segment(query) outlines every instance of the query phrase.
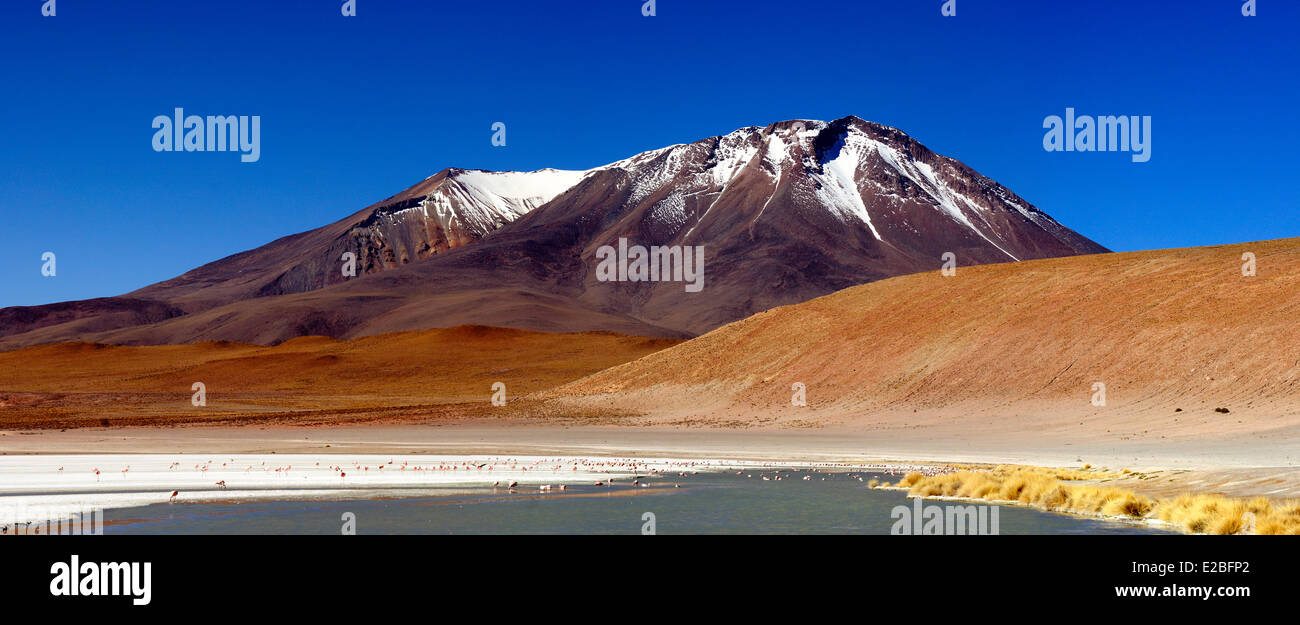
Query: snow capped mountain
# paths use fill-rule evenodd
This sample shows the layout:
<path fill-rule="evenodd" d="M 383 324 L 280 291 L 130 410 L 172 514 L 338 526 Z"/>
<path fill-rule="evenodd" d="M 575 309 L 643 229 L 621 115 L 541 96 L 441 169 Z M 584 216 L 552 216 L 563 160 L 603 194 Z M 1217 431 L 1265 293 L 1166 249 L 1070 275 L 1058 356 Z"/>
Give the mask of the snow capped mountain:
<path fill-rule="evenodd" d="M 945 252 L 954 254 L 960 266 L 1102 252 L 1106 249 L 1067 229 L 1004 187 L 955 160 L 935 154 L 900 130 L 850 117 L 833 121 L 791 120 L 647 152 L 588 171 L 574 187 L 474 247 L 485 262 L 537 262 L 563 283 L 580 283 L 578 298 L 588 305 L 694 334 L 772 307 L 803 301 L 851 286 L 902 274 L 939 269 Z M 646 246 L 701 245 L 706 248 L 709 302 L 706 306 L 677 286 L 650 282 L 601 283 L 590 266 L 597 249 L 623 240 Z M 506 251 L 526 240 L 533 250 L 525 260 Z"/>
<path fill-rule="evenodd" d="M 40 307 L 0 316 L 0 335 L 8 345 L 82 338 L 132 343 L 226 339 L 270 343 L 305 334 L 348 336 L 471 323 L 553 331 L 610 330 L 655 336 L 690 336 L 775 306 L 800 302 L 858 284 L 903 274 L 938 269 L 946 252 L 968 265 L 1104 252 L 1104 248 L 1065 227 L 1006 188 L 953 159 L 936 154 L 898 129 L 850 117 L 832 121 L 789 120 L 653 150 L 585 171 L 494 172 L 451 168 L 335 223 L 223 259 L 111 301 L 92 301 L 45 314 Z M 651 282 L 601 282 L 594 271 L 596 251 L 621 239 L 643 246 L 704 246 L 708 286 L 703 293 L 685 293 L 680 285 Z M 357 256 L 357 277 L 345 276 L 341 260 L 349 251 Z M 154 307 L 149 314 L 123 312 L 123 307 Z"/>
<path fill-rule="evenodd" d="M 727 231 L 743 225 L 746 236 L 729 243 L 740 247 L 777 228 L 782 238 L 816 235 L 820 246 L 862 250 L 869 256 L 849 262 L 867 270 L 884 258 L 897 266 L 866 277 L 873 279 L 930 266 L 945 250 L 956 253 L 964 265 L 1101 251 L 999 185 L 951 159 L 934 154 L 898 130 L 851 117 L 833 122 L 795 120 L 739 129 L 725 135 L 650 151 L 585 171 L 494 172 L 451 168 L 325 229 L 295 236 L 314 239 L 308 247 L 291 246 L 292 254 L 277 253 L 258 273 L 277 272 L 251 294 L 265 296 L 309 291 L 345 281 L 337 268 L 343 252 L 355 252 L 362 275 L 387 271 L 479 241 L 558 199 L 536 223 L 591 223 L 615 215 L 631 217 L 614 229 L 645 244 L 719 244 L 737 233 Z M 176 279 L 184 286 L 196 284 L 211 292 L 207 274 L 227 275 L 223 260 Z M 150 288 L 133 295 L 173 300 L 176 294 Z M 836 281 L 844 287 L 859 280 Z"/>
<path fill-rule="evenodd" d="M 623 210 L 649 209 L 645 225 L 660 238 L 691 240 L 700 227 L 708 225 L 715 209 L 735 203 L 739 213 L 751 214 L 751 226 L 759 223 L 773 204 L 794 204 L 809 220 L 822 221 L 823 216 L 832 217 L 835 226 L 864 230 L 885 248 L 929 248 L 935 232 L 920 230 L 940 218 L 952 221 L 944 226 L 947 236 L 962 242 L 950 249 L 982 247 L 997 254 L 979 253 L 978 262 L 1012 261 L 1051 255 L 1059 251 L 1096 252 L 1104 249 L 1081 238 L 1005 188 L 952 159 L 935 154 L 897 129 L 849 117 L 829 123 L 815 120 L 794 120 L 763 127 L 745 127 L 719 137 L 644 153 L 591 171 L 622 170 L 630 177 L 630 192 Z M 1026 225 L 1045 253 L 1016 253 L 1027 235 L 1017 230 Z M 1007 221 L 1028 222 L 1009 228 Z"/>

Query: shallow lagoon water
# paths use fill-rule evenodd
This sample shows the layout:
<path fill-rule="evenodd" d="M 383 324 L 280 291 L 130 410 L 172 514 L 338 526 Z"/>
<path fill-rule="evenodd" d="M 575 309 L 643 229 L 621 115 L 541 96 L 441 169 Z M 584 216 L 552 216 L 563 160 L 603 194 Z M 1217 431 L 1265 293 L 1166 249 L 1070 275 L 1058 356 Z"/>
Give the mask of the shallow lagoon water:
<path fill-rule="evenodd" d="M 653 514 L 657 534 L 888 534 L 895 522 L 894 507 L 914 505 L 902 492 L 868 489 L 865 482 L 873 477 L 886 481 L 897 478 L 868 473 L 781 471 L 782 480 L 761 480 L 760 475 L 775 476 L 774 470 L 733 472 L 642 478 L 643 488 L 622 480 L 613 486 L 573 485 L 564 490 L 458 488 L 368 491 L 315 499 L 167 504 L 106 510 L 106 534 L 341 534 L 346 513 L 354 514 L 356 534 L 641 534 L 647 512 Z M 1168 532 L 1141 525 L 1046 513 L 1034 509 L 999 506 L 999 534 L 1147 534 Z M 924 505 L 964 505 L 968 503 L 927 500 Z"/>

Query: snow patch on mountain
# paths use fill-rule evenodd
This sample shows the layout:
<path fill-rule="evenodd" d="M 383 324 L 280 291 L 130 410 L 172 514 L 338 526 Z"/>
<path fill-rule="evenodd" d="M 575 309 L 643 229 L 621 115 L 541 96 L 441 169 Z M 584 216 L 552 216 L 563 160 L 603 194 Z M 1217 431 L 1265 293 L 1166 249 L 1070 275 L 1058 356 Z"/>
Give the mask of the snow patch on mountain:
<path fill-rule="evenodd" d="M 673 192 L 653 205 L 648 214 L 648 218 L 652 224 L 665 227 L 671 232 L 675 232 L 685 225 L 687 218 L 684 197 L 680 192 Z"/>
<path fill-rule="evenodd" d="M 857 218 L 867 225 L 877 240 L 884 241 L 873 224 L 862 198 L 861 192 L 857 185 L 856 177 L 861 155 L 861 145 L 854 143 L 841 143 L 836 157 L 824 163 L 822 173 L 816 176 L 820 183 L 816 193 L 819 200 L 826 206 L 837 213 L 842 219 Z"/>
<path fill-rule="evenodd" d="M 844 145 L 839 152 L 841 156 L 852 149 L 856 151 L 872 150 L 890 167 L 913 182 L 929 196 L 949 217 L 963 225 L 1014 260 L 1020 259 L 1008 252 L 1004 248 L 978 228 L 958 205 L 959 201 L 971 207 L 975 214 L 980 214 L 984 209 L 951 189 L 947 182 L 943 181 L 930 165 L 921 161 L 907 158 L 895 147 L 864 135 L 855 129 L 850 128 L 843 140 Z"/>
<path fill-rule="evenodd" d="M 531 172 L 506 172 L 468 171 L 456 174 L 451 178 L 474 204 L 489 207 L 500 214 L 509 214 L 516 218 L 548 202 L 578 183 L 589 171 L 544 169 Z"/>
<path fill-rule="evenodd" d="M 742 169 L 752 161 L 754 156 L 760 151 L 756 140 L 757 128 L 750 127 L 737 130 L 722 137 L 719 141 L 715 152 L 716 164 L 708 170 L 708 174 L 714 185 L 728 185 Z"/>
<path fill-rule="evenodd" d="M 764 161 L 772 166 L 775 173 L 775 177 L 779 178 L 783 170 L 783 164 L 789 160 L 789 148 L 783 140 L 777 135 L 773 134 L 768 137 L 767 149 L 764 156 Z"/>
<path fill-rule="evenodd" d="M 633 176 L 629 204 L 633 206 L 640 204 L 644 199 L 670 182 L 679 174 L 683 167 L 683 144 L 645 153 L 597 169 L 609 169 L 616 168 L 626 170 Z"/>
<path fill-rule="evenodd" d="M 955 204 L 958 197 L 978 213 L 984 210 L 965 197 L 954 194 L 946 184 L 939 181 L 930 165 L 914 160 L 911 164 L 917 169 L 930 185 L 921 185 L 953 218 L 965 225 L 995 247 L 1014 260 L 1019 261 L 1019 258 L 1007 251 L 973 224 L 964 212 Z"/>

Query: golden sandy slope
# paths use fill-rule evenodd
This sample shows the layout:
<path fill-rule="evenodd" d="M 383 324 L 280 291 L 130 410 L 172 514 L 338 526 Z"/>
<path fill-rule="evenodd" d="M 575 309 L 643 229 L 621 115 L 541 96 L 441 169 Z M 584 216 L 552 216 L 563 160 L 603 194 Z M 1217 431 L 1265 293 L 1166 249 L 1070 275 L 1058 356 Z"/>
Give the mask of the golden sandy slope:
<path fill-rule="evenodd" d="M 624 336 L 610 333 L 552 334 L 473 326 L 397 333 L 344 341 L 318 337 L 297 338 L 275 347 L 230 343 L 137 347 L 84 343 L 53 344 L 0 353 L 0 430 L 110 424 L 178 424 L 212 422 L 300 422 L 302 417 L 320 423 L 407 417 L 420 411 L 412 408 L 461 404 L 480 407 L 488 415 L 493 382 L 504 382 L 509 398 L 548 388 L 673 345 L 677 341 Z M 191 405 L 194 382 L 206 385 L 207 406 L 199 408 Z"/>
<path fill-rule="evenodd" d="M 559 405 L 637 410 L 647 416 L 637 421 L 727 426 L 784 425 L 844 426 L 895 434 L 917 429 L 955 449 L 973 438 L 1092 443 L 1091 449 L 1122 440 L 1212 440 L 1221 435 L 1299 450 L 1296 435 L 1300 430 L 1300 238 L 1226 246 L 1088 256 L 963 268 L 952 278 L 936 272 L 904 276 L 849 289 L 805 303 L 770 310 L 674 347 L 541 394 Z M 1256 254 L 1258 276 L 1242 276 L 1242 254 Z M 794 383 L 806 384 L 807 407 L 791 406 Z M 1105 383 L 1106 406 L 1093 406 L 1094 383 Z"/>

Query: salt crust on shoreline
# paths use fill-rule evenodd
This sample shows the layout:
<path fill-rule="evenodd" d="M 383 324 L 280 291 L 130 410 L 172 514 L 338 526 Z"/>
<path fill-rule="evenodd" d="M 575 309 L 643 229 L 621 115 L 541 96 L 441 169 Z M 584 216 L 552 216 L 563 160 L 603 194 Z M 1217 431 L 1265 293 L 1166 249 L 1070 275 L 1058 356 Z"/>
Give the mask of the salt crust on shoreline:
<path fill-rule="evenodd" d="M 591 484 L 600 481 L 630 484 L 634 477 L 731 470 L 821 469 L 904 472 L 921 468 L 916 465 L 841 463 L 767 462 L 710 459 L 513 456 L 314 454 L 95 454 L 91 455 L 28 455 L 0 456 L 0 523 L 38 522 L 96 509 L 134 507 L 172 502 L 307 499 L 394 496 L 417 496 L 435 489 L 505 487 L 516 481 L 519 489 L 536 490 L 543 485 Z"/>

